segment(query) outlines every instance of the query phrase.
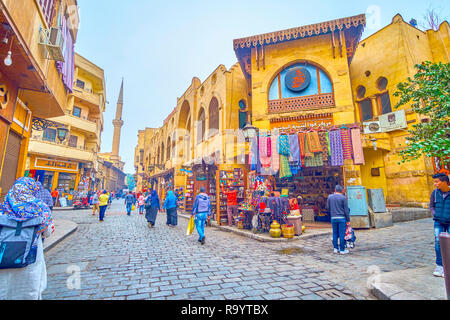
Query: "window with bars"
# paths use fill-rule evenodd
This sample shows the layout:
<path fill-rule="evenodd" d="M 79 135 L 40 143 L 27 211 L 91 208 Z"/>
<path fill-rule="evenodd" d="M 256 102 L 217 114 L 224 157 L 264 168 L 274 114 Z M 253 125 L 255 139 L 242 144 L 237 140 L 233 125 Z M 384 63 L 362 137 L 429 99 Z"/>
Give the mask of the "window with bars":
<path fill-rule="evenodd" d="M 55 0 L 39 0 L 39 3 L 43 13 L 46 21 L 49 26 L 51 26 L 51 21 L 53 17 L 54 8 L 55 6 Z"/>
<path fill-rule="evenodd" d="M 50 141 L 55 142 L 56 138 L 56 129 L 48 128 L 44 130 L 43 135 L 43 140 L 48 141 Z"/>

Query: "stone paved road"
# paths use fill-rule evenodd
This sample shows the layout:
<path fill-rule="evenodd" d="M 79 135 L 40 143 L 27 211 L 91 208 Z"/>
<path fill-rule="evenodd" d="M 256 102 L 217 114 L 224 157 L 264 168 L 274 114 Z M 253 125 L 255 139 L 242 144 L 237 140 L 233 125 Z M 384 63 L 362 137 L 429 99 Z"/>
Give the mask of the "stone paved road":
<path fill-rule="evenodd" d="M 87 211 L 54 212 L 55 218 L 70 219 L 79 224 L 78 230 L 47 253 L 48 286 L 43 299 L 178 299 L 368 299 L 374 299 L 367 291 L 368 267 L 377 266 L 382 272 L 433 265 L 434 261 L 434 242 L 431 219 L 427 219 L 398 224 L 386 229 L 357 231 L 357 246 L 349 256 L 333 255 L 330 236 L 324 236 L 287 243 L 264 243 L 213 228 L 207 228 L 207 243 L 202 247 L 197 241 L 197 235 L 185 236 L 187 220 L 179 217 L 179 227 L 172 229 L 165 225 L 166 214 L 158 214 L 156 229 L 149 229 L 143 216 L 133 213 L 131 217 L 126 216 L 122 202 L 115 201 L 107 213 L 105 222 L 101 223 Z"/>

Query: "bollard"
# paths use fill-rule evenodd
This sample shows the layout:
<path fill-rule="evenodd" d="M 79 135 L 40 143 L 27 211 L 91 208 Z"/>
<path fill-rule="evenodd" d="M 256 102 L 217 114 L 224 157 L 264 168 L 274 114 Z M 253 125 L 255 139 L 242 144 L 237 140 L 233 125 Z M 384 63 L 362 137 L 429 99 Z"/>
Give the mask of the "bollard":
<path fill-rule="evenodd" d="M 445 284 L 446 288 L 447 300 L 450 300 L 450 234 L 448 233 L 440 233 L 439 238 L 441 250 L 444 272 Z"/>

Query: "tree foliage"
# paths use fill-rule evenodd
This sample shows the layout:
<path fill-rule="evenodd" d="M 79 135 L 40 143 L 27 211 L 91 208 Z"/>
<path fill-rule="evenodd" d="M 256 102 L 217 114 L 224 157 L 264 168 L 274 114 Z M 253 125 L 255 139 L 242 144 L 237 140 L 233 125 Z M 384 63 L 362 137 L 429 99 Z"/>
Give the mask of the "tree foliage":
<path fill-rule="evenodd" d="M 393 95 L 401 98 L 394 108 L 399 108 L 411 103 L 411 107 L 414 112 L 423 116 L 421 122 L 412 126 L 412 130 L 409 130 L 411 136 L 407 138 L 408 143 L 407 148 L 401 151 L 402 162 L 414 160 L 423 155 L 430 157 L 438 157 L 448 161 L 450 156 L 450 63 L 433 63 L 428 61 L 421 64 L 416 65 L 417 72 L 412 79 L 408 77 L 407 81 L 397 84 L 398 91 Z"/>

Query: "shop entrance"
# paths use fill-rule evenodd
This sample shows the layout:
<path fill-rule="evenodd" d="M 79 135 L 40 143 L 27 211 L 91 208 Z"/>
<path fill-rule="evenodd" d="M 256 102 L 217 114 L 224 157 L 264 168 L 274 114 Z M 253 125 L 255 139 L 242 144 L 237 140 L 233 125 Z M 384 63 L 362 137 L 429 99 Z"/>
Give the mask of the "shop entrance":
<path fill-rule="evenodd" d="M 334 188 L 338 184 L 343 186 L 343 167 L 307 167 L 302 169 L 299 173 L 289 178 L 276 179 L 276 188 L 283 194 L 288 194 L 289 199 L 293 198 L 297 198 L 302 212 L 303 220 L 303 225 L 311 228 L 330 227 L 330 215 L 327 209 L 327 197 L 334 192 Z"/>

